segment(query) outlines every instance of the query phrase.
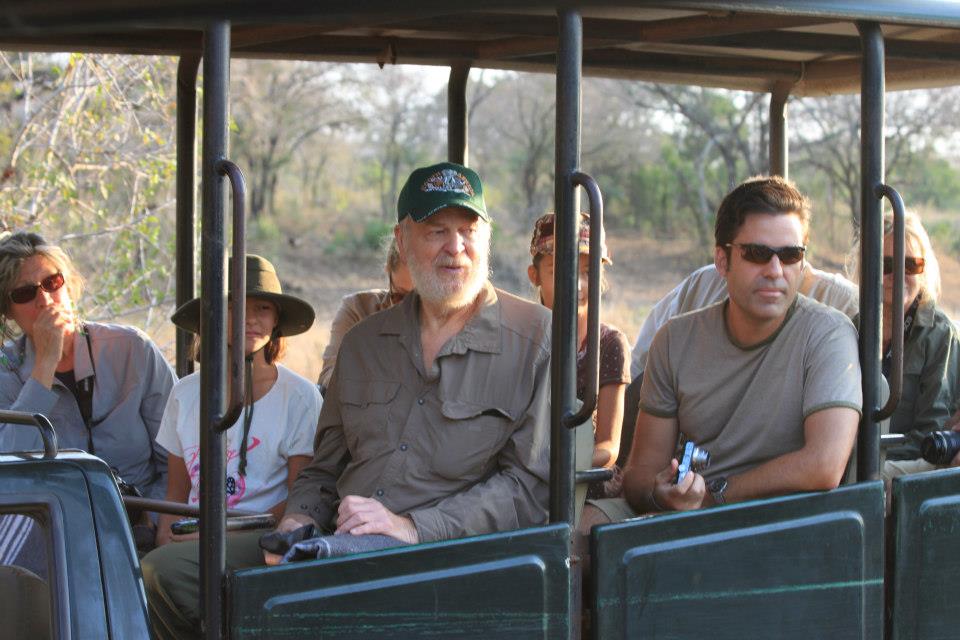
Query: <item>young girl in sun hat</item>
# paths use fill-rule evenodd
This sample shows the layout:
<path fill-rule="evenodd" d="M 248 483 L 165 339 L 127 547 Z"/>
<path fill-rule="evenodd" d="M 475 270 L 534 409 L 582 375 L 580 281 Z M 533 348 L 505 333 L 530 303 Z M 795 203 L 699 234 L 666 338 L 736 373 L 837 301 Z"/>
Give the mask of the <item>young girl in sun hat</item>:
<path fill-rule="evenodd" d="M 620 474 L 615 465 L 619 451 L 626 385 L 630 382 L 628 353 L 629 345 L 625 334 L 615 327 L 600 323 L 600 346 L 599 389 L 594 417 L 594 449 L 592 459 L 592 467 L 614 467 L 614 480 L 590 485 L 588 498 L 616 497 L 620 492 Z M 532 262 L 528 267 L 528 274 L 531 284 L 538 288 L 540 303 L 552 309 L 554 300 L 554 213 L 548 213 L 536 220 L 530 247 Z M 582 400 L 587 383 L 586 348 L 589 259 L 589 216 L 581 212 L 578 225 L 579 270 L 577 340 L 577 397 Z M 603 239 L 601 245 L 601 269 L 612 262 Z M 606 281 L 601 270 L 601 290 L 606 290 Z"/>
<path fill-rule="evenodd" d="M 307 331 L 314 321 L 314 312 L 309 303 L 283 292 L 273 264 L 260 256 L 246 255 L 246 312 L 245 321 L 246 389 L 243 413 L 227 432 L 227 506 L 282 516 L 289 488 L 300 471 L 312 457 L 314 436 L 322 402 L 317 385 L 277 363 L 283 354 L 287 337 Z M 200 457 L 199 423 L 200 387 L 199 372 L 181 379 L 171 392 L 156 441 L 168 451 L 169 469 L 166 500 L 197 505 Z M 198 297 L 178 308 L 171 318 L 176 326 L 199 334 L 201 305 Z M 174 536 L 169 527 L 180 516 L 162 515 L 158 526 L 157 545 L 197 536 Z"/>

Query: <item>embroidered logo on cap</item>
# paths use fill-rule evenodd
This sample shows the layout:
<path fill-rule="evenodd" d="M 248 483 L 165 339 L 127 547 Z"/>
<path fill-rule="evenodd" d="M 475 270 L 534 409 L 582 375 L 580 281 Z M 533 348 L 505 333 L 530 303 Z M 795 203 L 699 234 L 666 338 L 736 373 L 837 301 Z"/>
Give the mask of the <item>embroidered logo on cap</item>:
<path fill-rule="evenodd" d="M 452 169 L 444 169 L 431 175 L 422 185 L 421 190 L 425 192 L 430 192 L 437 191 L 463 193 L 471 198 L 475 195 L 472 185 L 469 181 L 463 174 Z"/>

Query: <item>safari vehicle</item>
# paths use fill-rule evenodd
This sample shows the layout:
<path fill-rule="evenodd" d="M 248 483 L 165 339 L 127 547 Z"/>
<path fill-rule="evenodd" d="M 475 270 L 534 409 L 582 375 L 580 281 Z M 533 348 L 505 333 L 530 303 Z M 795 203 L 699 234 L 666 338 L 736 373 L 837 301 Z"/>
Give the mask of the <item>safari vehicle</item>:
<path fill-rule="evenodd" d="M 303 0 L 180 2 L 19 0 L 7 2 L 0 13 L 0 48 L 178 55 L 178 303 L 194 296 L 193 262 L 196 72 L 203 61 L 203 109 L 200 291 L 204 310 L 202 373 L 201 574 L 206 638 L 579 637 L 581 608 L 590 609 L 594 638 L 953 638 L 960 616 L 951 599 L 960 567 L 953 533 L 960 524 L 960 473 L 946 472 L 906 477 L 893 483 L 893 514 L 885 527 L 878 422 L 896 406 L 899 384 L 894 374 L 891 399 L 881 408 L 880 338 L 882 198 L 889 197 L 898 213 L 903 203 L 884 179 L 884 91 L 889 88 L 935 87 L 960 82 L 960 4 L 944 0 L 853 2 L 846 0 L 644 0 L 563 2 L 491 0 L 478 6 L 423 0 L 344 4 Z M 234 255 L 243 256 L 243 181 L 239 168 L 229 162 L 227 123 L 230 56 L 450 65 L 448 156 L 463 163 L 468 157 L 464 90 L 471 66 L 557 74 L 555 197 L 557 262 L 553 336 L 550 525 L 335 559 L 224 574 L 225 524 L 221 424 L 230 424 L 226 384 L 239 384 L 241 367 L 225 367 L 226 277 L 225 179 L 232 185 Z M 857 482 L 829 492 L 776 498 L 596 527 L 592 533 L 591 598 L 583 603 L 578 559 L 572 556 L 568 537 L 576 514 L 575 483 L 597 472 L 574 472 L 574 431 L 592 403 L 575 412 L 576 226 L 580 186 L 585 188 L 595 225 L 602 221 L 600 190 L 580 166 L 580 80 L 586 74 L 770 92 L 770 172 L 787 174 L 786 107 L 789 96 L 861 92 L 861 337 L 864 407 L 857 445 Z M 46 594 L 53 638 L 132 638 L 149 636 L 142 585 L 119 496 L 104 466 L 87 454 L 47 452 L 0 457 L 1 511 L 33 515 L 44 526 L 50 575 L 38 593 Z M 590 354 L 596 364 L 598 304 L 591 300 Z M 185 336 L 178 337 L 178 373 L 186 373 Z M 896 276 L 903 282 L 902 217 Z"/>

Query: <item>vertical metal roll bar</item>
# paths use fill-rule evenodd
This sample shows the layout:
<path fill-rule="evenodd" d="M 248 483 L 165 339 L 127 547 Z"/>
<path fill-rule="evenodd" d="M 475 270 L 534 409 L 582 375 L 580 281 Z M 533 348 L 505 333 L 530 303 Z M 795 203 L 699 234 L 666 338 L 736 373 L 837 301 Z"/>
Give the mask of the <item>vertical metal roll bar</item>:
<path fill-rule="evenodd" d="M 883 225 L 881 201 L 878 196 L 878 189 L 884 181 L 884 42 L 880 26 L 873 22 L 858 22 L 857 26 L 860 36 L 862 49 L 861 72 L 861 206 L 860 229 L 860 306 L 859 351 L 862 375 L 863 409 L 857 444 L 857 480 L 872 480 L 879 478 L 880 450 L 880 430 L 875 411 L 879 404 L 882 392 L 881 349 L 882 261 Z"/>
<path fill-rule="evenodd" d="M 203 123 L 202 156 L 201 297 L 200 390 L 200 437 L 201 455 L 200 478 L 200 596 L 205 638 L 215 640 L 225 637 L 225 604 L 223 579 L 225 568 L 225 436 L 213 428 L 224 416 L 226 404 L 226 338 L 225 235 L 223 178 L 217 171 L 218 163 L 226 157 L 228 134 L 227 128 L 230 44 L 230 23 L 219 19 L 209 23 L 204 33 L 203 50 Z"/>
<path fill-rule="evenodd" d="M 448 118 L 448 150 L 447 155 L 448 161 L 457 163 L 466 166 L 468 162 L 468 150 L 469 138 L 466 93 L 470 69 L 470 65 L 465 63 L 451 66 L 447 94 Z"/>
<path fill-rule="evenodd" d="M 582 19 L 578 12 L 568 9 L 558 11 L 559 31 L 556 83 L 555 242 L 555 297 L 553 311 L 551 373 L 551 454 L 550 521 L 574 523 L 574 468 L 575 448 L 573 432 L 564 425 L 565 417 L 575 412 L 576 394 L 578 245 L 577 234 L 579 212 L 578 197 L 572 178 L 578 167 L 580 153 L 582 34 Z"/>
<path fill-rule="evenodd" d="M 245 180 L 241 170 L 233 161 L 222 159 L 215 164 L 215 169 L 218 175 L 226 176 L 230 181 L 233 205 L 232 227 L 233 247 L 229 271 L 230 287 L 234 302 L 230 311 L 231 327 L 229 344 L 235 347 L 229 350 L 229 400 L 227 408 L 213 428 L 217 432 L 226 431 L 235 423 L 242 413 L 245 397 L 245 350 L 238 345 L 244 345 L 245 325 L 245 313 L 244 294 L 246 290 L 245 215 L 245 199 L 246 189 Z"/>
<path fill-rule="evenodd" d="M 195 213 L 196 82 L 200 56 L 187 53 L 180 58 L 177 71 L 176 170 L 176 306 L 180 306 L 194 297 L 194 235 Z M 176 371 L 178 378 L 191 374 L 194 368 L 190 352 L 193 337 L 190 332 L 176 328 Z"/>
<path fill-rule="evenodd" d="M 587 382 L 581 407 L 575 413 L 565 414 L 563 422 L 567 428 L 577 428 L 592 416 L 596 408 L 599 388 L 599 323 L 601 283 L 603 229 L 603 205 L 602 196 L 598 185 L 592 177 L 585 173 L 577 171 L 570 176 L 574 186 L 580 186 L 586 190 L 590 207 L 589 273 L 586 348 Z M 576 243 L 579 247 L 579 237 Z"/>
<path fill-rule="evenodd" d="M 791 86 L 786 83 L 776 83 L 772 92 L 769 109 L 769 174 L 788 178 L 789 147 L 788 140 L 787 105 Z"/>
<path fill-rule="evenodd" d="M 905 240 L 905 207 L 899 192 L 885 184 L 877 188 L 877 199 L 889 198 L 893 211 L 893 282 L 891 320 L 891 365 L 889 375 L 890 392 L 887 401 L 883 407 L 874 412 L 874 420 L 879 422 L 892 416 L 898 405 L 902 394 L 904 337 Z"/>

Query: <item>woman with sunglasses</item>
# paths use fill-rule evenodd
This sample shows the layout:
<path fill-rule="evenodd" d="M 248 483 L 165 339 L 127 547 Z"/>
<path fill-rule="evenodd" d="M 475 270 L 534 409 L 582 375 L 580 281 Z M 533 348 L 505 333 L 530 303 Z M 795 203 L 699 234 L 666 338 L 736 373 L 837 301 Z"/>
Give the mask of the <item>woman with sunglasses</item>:
<path fill-rule="evenodd" d="M 901 399 L 891 419 L 890 432 L 909 434 L 909 444 L 887 451 L 887 460 L 912 460 L 920 457 L 920 442 L 927 432 L 941 429 L 960 404 L 960 341 L 952 320 L 936 305 L 941 290 L 939 266 L 928 236 L 916 214 L 909 212 L 905 219 L 904 347 L 903 388 Z M 893 229 L 892 216 L 888 214 L 885 218 L 883 281 L 884 286 L 882 368 L 885 375 L 889 377 L 891 366 L 893 279 Z"/>
<path fill-rule="evenodd" d="M 591 466 L 614 468 L 615 478 L 604 483 L 590 484 L 587 497 L 591 499 L 616 497 L 620 494 L 621 480 L 620 470 L 615 465 L 619 453 L 626 385 L 630 382 L 628 354 L 629 346 L 626 336 L 618 328 L 600 323 L 599 387 L 594 422 L 594 447 Z M 548 213 L 536 220 L 530 246 L 532 262 L 528 267 L 528 279 L 538 290 L 540 303 L 552 309 L 554 299 L 554 213 Z M 580 214 L 578 234 L 579 260 L 578 312 L 577 397 L 583 399 L 587 383 L 586 348 L 590 229 L 588 214 Z M 605 243 L 601 239 L 601 292 L 607 289 L 607 283 L 603 273 L 604 265 L 612 264 Z"/>
<path fill-rule="evenodd" d="M 287 338 L 308 331 L 314 322 L 314 310 L 308 302 L 283 292 L 274 266 L 263 257 L 247 254 L 246 259 L 245 339 L 243 347 L 246 358 L 245 377 L 246 387 L 242 414 L 227 432 L 226 475 L 226 507 L 274 514 L 279 519 L 283 513 L 289 488 L 301 470 L 312 459 L 314 439 L 322 401 L 316 385 L 279 363 L 285 351 Z M 199 505 L 200 431 L 198 421 L 200 409 L 200 383 L 199 372 L 181 379 L 170 394 L 157 439 L 169 454 L 169 472 L 166 501 Z M 195 298 L 177 309 L 171 319 L 178 327 L 196 334 L 200 331 L 201 299 Z M 160 515 L 156 541 L 158 546 L 195 538 L 196 534 L 175 535 L 170 528 L 179 516 Z M 231 324 L 228 319 L 228 349 Z"/>
<path fill-rule="evenodd" d="M 154 443 L 167 397 L 175 381 L 174 373 L 155 344 L 143 332 L 131 327 L 80 320 L 76 306 L 83 290 L 83 280 L 66 253 L 37 234 L 20 231 L 0 240 L 0 329 L 4 342 L 0 354 L 0 408 L 44 414 L 51 420 L 61 448 L 80 448 L 101 458 L 146 497 L 162 498 L 166 484 L 167 454 Z M 40 436 L 34 428 L 0 423 L 0 451 L 35 450 L 41 448 Z"/>
<path fill-rule="evenodd" d="M 398 304 L 413 288 L 412 280 L 406 264 L 400 255 L 392 234 L 386 250 L 387 255 L 384 270 L 388 278 L 389 289 L 374 289 L 361 291 L 344 296 L 331 324 L 329 341 L 323 352 L 323 362 L 318 384 L 324 389 L 329 384 L 342 340 L 346 333 L 357 323 L 369 316 Z"/>

